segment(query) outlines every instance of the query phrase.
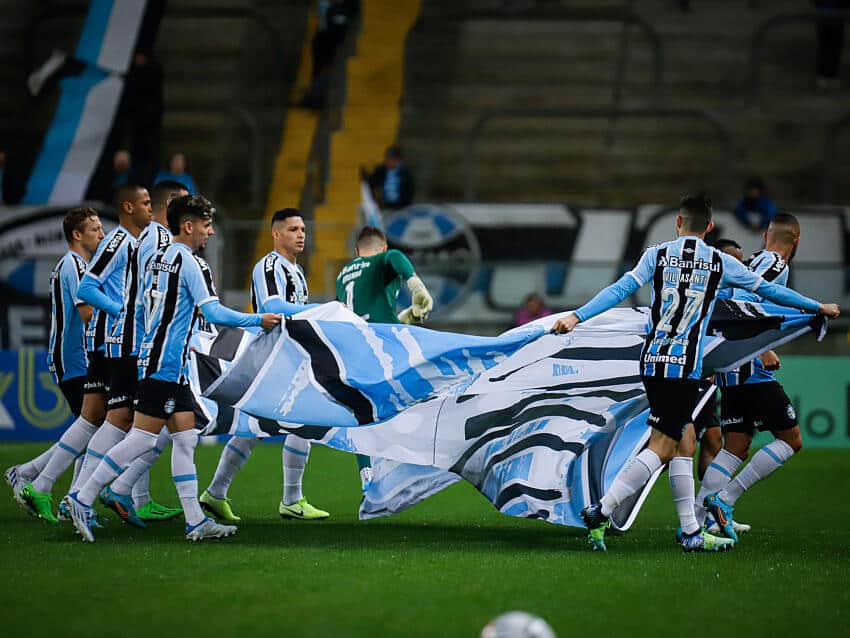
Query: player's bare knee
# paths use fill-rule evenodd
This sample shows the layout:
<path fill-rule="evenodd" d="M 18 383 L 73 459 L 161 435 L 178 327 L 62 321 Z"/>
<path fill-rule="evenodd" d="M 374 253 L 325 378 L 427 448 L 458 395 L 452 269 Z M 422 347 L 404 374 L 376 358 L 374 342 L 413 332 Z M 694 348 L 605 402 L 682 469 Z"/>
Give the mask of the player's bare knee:
<path fill-rule="evenodd" d="M 775 437 L 783 441 L 791 447 L 795 454 L 800 452 L 803 446 L 801 432 L 799 426 L 786 430 L 780 431 L 775 433 Z"/>

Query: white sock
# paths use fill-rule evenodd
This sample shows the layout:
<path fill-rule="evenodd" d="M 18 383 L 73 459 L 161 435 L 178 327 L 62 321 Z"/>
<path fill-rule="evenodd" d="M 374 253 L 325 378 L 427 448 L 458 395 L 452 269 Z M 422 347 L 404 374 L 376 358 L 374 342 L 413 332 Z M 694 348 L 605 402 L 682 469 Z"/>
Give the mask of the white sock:
<path fill-rule="evenodd" d="M 84 453 L 88 444 L 97 431 L 97 427 L 82 417 L 78 417 L 63 434 L 57 443 L 53 453 L 39 476 L 32 482 L 35 490 L 44 493 L 49 493 L 58 479 L 78 457 Z"/>
<path fill-rule="evenodd" d="M 72 476 L 72 480 L 71 483 L 72 485 L 76 483 L 83 463 L 83 456 L 78 456 L 74 463 L 74 468 Z"/>
<path fill-rule="evenodd" d="M 675 457 L 670 462 L 668 468 L 669 480 L 674 502 L 682 530 L 686 534 L 692 534 L 698 531 L 700 527 L 695 516 L 694 506 L 695 488 L 693 473 L 693 457 Z"/>
<path fill-rule="evenodd" d="M 104 455 L 101 461 L 92 473 L 90 478 L 80 487 L 77 497 L 78 501 L 89 506 L 93 505 L 102 489 L 112 481 L 137 459 L 151 450 L 156 442 L 156 434 L 133 427 L 128 434 Z"/>
<path fill-rule="evenodd" d="M 224 447 L 214 476 L 207 490 L 214 498 L 223 499 L 227 498 L 228 491 L 234 477 L 247 461 L 251 455 L 254 448 L 261 439 L 256 438 L 241 437 L 234 436 Z"/>
<path fill-rule="evenodd" d="M 198 434 L 194 429 L 171 434 L 173 444 L 171 465 L 173 478 L 178 495 L 180 499 L 187 525 L 192 526 L 199 524 L 205 517 L 198 500 L 198 486 L 194 456 L 194 452 L 198 439 Z"/>
<path fill-rule="evenodd" d="M 726 487 L 719 495 L 722 500 L 729 504 L 734 504 L 739 497 L 759 481 L 765 478 L 781 467 L 783 463 L 792 457 L 795 452 L 788 444 L 779 439 L 775 440 L 758 450 L 740 472 Z"/>
<path fill-rule="evenodd" d="M 282 456 L 284 483 L 282 501 L 284 505 L 291 505 L 303 498 L 302 487 L 302 480 L 310 450 L 310 442 L 294 435 L 287 435 L 284 441 Z"/>
<path fill-rule="evenodd" d="M 118 494 L 128 496 L 132 493 L 135 507 L 141 507 L 147 500 L 136 506 L 136 484 L 143 483 L 140 494 L 149 492 L 149 469 L 159 457 L 166 442 L 170 443 L 170 436 L 166 428 L 158 434 L 153 448 L 133 461 L 112 484 L 112 490 Z"/>
<path fill-rule="evenodd" d="M 606 494 L 600 500 L 602 507 L 602 514 L 608 516 L 626 499 L 635 493 L 646 484 L 654 472 L 662 466 L 662 462 L 656 453 L 646 448 L 628 462 L 617 476 Z"/>
<path fill-rule="evenodd" d="M 694 507 L 698 524 L 702 526 L 706 517 L 706 512 L 703 506 L 704 499 L 711 494 L 723 490 L 732 479 L 736 470 L 743 461 L 725 449 L 721 449 L 704 474 L 696 499 Z"/>
<path fill-rule="evenodd" d="M 150 502 L 152 499 L 150 495 L 150 468 L 147 469 L 133 485 L 132 490 L 132 498 L 134 503 L 134 507 L 138 509 Z M 164 450 L 171 445 L 171 437 L 166 427 L 163 427 L 157 439 L 155 450 L 159 450 L 151 463 L 151 467 L 161 455 Z"/>
<path fill-rule="evenodd" d="M 53 444 L 46 450 L 36 457 L 25 463 L 18 465 L 17 472 L 19 478 L 24 484 L 32 482 L 41 472 L 45 467 L 57 444 Z"/>
<path fill-rule="evenodd" d="M 107 452 L 124 439 L 126 435 L 125 431 L 105 421 L 90 439 L 81 468 L 75 481 L 70 488 L 70 492 L 78 491 L 90 477 Z"/>

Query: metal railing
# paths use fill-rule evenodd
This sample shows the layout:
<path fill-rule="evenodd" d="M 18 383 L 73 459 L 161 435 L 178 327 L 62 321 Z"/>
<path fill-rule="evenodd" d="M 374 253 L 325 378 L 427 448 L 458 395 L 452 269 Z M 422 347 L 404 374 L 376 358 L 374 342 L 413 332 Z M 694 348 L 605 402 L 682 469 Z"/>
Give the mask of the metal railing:
<path fill-rule="evenodd" d="M 466 22 L 478 20 L 492 20 L 564 22 L 612 22 L 635 26 L 644 34 L 652 50 L 653 60 L 653 88 L 658 89 L 662 83 L 665 64 L 664 48 L 661 38 L 654 27 L 628 7 L 598 8 L 543 7 L 516 11 L 505 11 L 499 12 L 483 11 L 451 13 L 438 16 L 427 16 L 420 18 L 414 28 L 422 30 L 427 27 L 432 20 L 436 23 L 442 25 L 448 22 Z M 405 69 L 410 66 L 406 58 Z M 405 81 L 405 87 L 410 85 Z"/>
<path fill-rule="evenodd" d="M 826 11 L 782 14 L 776 15 L 764 21 L 754 30 L 750 43 L 750 51 L 749 74 L 752 99 L 755 105 L 760 106 L 764 91 L 762 69 L 764 63 L 763 50 L 767 34 L 778 28 L 792 24 L 808 22 L 816 22 L 821 19 L 826 18 L 841 19 L 845 21 L 850 20 L 850 11 L 834 10 Z"/>
<path fill-rule="evenodd" d="M 598 119 L 674 118 L 706 121 L 714 130 L 717 137 L 723 144 L 723 152 L 722 165 L 719 170 L 727 186 L 731 187 L 733 181 L 735 156 L 732 135 L 726 126 L 713 115 L 705 111 L 692 109 L 639 108 L 635 109 L 589 108 L 561 108 L 553 109 L 508 108 L 487 110 L 480 113 L 473 124 L 466 132 L 464 144 L 464 200 L 470 202 L 477 200 L 478 164 L 476 153 L 476 145 L 486 124 L 497 119 L 515 119 L 519 118 L 542 119 Z"/>
<path fill-rule="evenodd" d="M 842 130 L 846 128 L 850 125 L 850 110 L 828 126 L 825 133 L 822 157 L 823 161 L 821 173 L 821 202 L 827 204 L 833 200 L 834 194 L 832 168 L 837 158 L 837 140 Z"/>

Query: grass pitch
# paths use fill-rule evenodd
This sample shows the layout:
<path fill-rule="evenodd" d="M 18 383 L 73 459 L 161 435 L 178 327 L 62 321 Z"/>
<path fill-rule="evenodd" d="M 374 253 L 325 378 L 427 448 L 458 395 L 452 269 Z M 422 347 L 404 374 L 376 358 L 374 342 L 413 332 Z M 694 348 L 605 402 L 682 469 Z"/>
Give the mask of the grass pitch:
<path fill-rule="evenodd" d="M 0 553 L 3 623 L 5 636 L 257 636 L 477 636 L 485 622 L 504 611 L 519 608 L 545 617 L 561 638 L 572 636 L 847 636 L 850 625 L 850 500 L 846 496 L 850 451 L 807 450 L 738 503 L 738 517 L 755 527 L 737 548 L 726 554 L 684 555 L 674 544 L 675 515 L 666 481 L 660 480 L 630 533 L 610 538 L 608 554 L 591 553 L 581 530 L 503 516 L 465 482 L 396 517 L 358 522 L 359 484 L 354 457 L 315 446 L 307 469 L 305 492 L 313 504 L 332 511 L 331 519 L 321 522 L 282 521 L 277 514 L 281 475 L 279 445 L 258 447 L 231 490 L 234 508 L 243 518 L 237 537 L 193 545 L 184 541 L 182 520 L 137 530 L 112 520 L 93 545 L 82 544 L 69 523 L 53 529 L 27 516 L 14 504 L 5 485 L 0 502 Z M 155 466 L 151 492 L 162 502 L 176 504 L 167 457 Z M 5 443 L 0 449 L 0 468 L 25 460 L 45 447 Z M 202 490 L 213 473 L 221 447 L 198 447 L 198 469 Z M 64 481 L 53 494 L 63 495 Z"/>

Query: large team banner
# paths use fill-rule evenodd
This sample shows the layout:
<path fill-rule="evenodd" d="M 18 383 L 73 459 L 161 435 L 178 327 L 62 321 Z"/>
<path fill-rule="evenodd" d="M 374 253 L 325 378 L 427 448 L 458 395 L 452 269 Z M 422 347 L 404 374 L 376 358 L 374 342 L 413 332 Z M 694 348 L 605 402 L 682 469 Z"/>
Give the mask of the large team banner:
<path fill-rule="evenodd" d="M 360 507 L 363 518 L 401 511 L 461 478 L 475 485 L 501 512 L 509 515 L 541 518 L 557 524 L 580 526 L 579 510 L 602 495 L 628 459 L 648 441 L 647 402 L 637 367 L 647 324 L 647 309 L 615 309 L 582 324 L 570 335 L 549 334 L 553 316 L 491 338 L 438 332 L 414 326 L 367 324 L 335 302 L 287 319 L 284 326 L 263 334 L 231 329 L 215 335 L 198 335 L 193 346 L 191 378 L 198 402 L 198 426 L 204 433 L 262 437 L 290 433 L 339 450 L 369 455 L 377 460 L 375 478 Z M 821 319 L 788 308 L 726 301 L 718 303 L 703 360 L 708 372 L 731 370 L 762 352 L 810 332 L 822 337 L 826 326 Z M 630 527 L 650 486 L 615 512 L 614 523 L 620 530 Z"/>

